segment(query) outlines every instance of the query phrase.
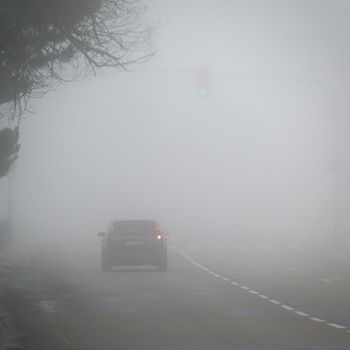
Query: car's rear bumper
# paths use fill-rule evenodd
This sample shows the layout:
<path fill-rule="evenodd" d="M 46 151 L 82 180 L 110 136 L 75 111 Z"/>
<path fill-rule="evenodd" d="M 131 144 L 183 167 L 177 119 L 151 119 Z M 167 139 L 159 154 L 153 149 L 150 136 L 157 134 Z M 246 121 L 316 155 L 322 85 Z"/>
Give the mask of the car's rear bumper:
<path fill-rule="evenodd" d="M 158 265 L 161 263 L 162 259 L 166 258 L 166 247 L 149 247 L 141 249 L 138 247 L 130 247 L 119 249 L 107 250 L 104 252 L 105 256 L 108 260 L 110 265 Z"/>

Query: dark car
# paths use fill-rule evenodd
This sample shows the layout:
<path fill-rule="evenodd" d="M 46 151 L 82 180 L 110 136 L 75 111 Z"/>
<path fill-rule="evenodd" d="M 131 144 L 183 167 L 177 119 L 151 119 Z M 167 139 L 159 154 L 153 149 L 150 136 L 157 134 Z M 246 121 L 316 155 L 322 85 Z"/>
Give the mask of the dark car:
<path fill-rule="evenodd" d="M 113 266 L 122 265 L 153 265 L 164 272 L 167 268 L 167 252 L 166 237 L 155 220 L 123 220 L 121 221 L 113 221 L 108 227 L 106 232 L 99 233 L 99 237 L 103 237 L 102 246 L 102 267 L 103 271 L 109 271 Z"/>

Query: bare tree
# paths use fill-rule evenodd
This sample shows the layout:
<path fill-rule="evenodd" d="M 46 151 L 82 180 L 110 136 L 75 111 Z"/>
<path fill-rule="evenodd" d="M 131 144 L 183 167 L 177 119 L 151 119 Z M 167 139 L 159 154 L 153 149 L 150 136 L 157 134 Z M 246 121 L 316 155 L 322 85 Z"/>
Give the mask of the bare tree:
<path fill-rule="evenodd" d="M 13 118 L 19 119 L 25 109 L 30 98 L 40 96 L 61 83 L 70 81 L 89 74 L 95 74 L 104 67 L 111 67 L 125 70 L 128 65 L 144 61 L 153 55 L 151 44 L 151 29 L 144 24 L 143 18 L 146 8 L 139 0 L 0 0 L 0 110 L 1 116 L 9 115 Z"/>

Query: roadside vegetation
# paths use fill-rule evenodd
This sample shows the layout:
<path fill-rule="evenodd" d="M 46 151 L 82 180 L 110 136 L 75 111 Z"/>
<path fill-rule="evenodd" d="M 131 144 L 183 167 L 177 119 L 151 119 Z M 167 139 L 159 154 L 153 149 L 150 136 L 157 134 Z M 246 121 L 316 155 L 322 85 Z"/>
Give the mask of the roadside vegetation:
<path fill-rule="evenodd" d="M 111 68 L 125 70 L 131 65 L 147 61 L 153 54 L 151 42 L 151 29 L 143 19 L 147 8 L 138 0 L 82 0 L 78 1 L 64 0 L 0 0 L 0 123 L 10 121 L 16 126 L 9 129 L 0 130 L 0 177 L 7 174 L 19 150 L 19 122 L 24 112 L 30 110 L 30 100 L 42 96 L 59 85 L 92 75 L 97 75 L 102 69 Z"/>
<path fill-rule="evenodd" d="M 0 350 L 6 350 L 17 349 L 21 348 L 20 343 L 19 337 L 15 329 L 11 315 L 8 311 L 4 305 L 4 303 L 0 303 Z M 3 254 L 0 258 L 0 296 L 2 300 L 6 291 L 13 267 L 9 262 L 9 258 L 8 260 Z"/>

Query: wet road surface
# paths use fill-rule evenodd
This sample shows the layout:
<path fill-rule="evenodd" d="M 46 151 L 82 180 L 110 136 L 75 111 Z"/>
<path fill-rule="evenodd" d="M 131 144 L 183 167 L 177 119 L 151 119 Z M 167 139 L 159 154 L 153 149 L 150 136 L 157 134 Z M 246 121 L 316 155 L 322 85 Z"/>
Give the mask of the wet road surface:
<path fill-rule="evenodd" d="M 169 271 L 159 272 L 151 267 L 133 268 L 119 268 L 105 274 L 100 270 L 98 248 L 56 250 L 46 254 L 37 254 L 28 267 L 18 273 L 13 280 L 13 289 L 9 301 L 16 317 L 16 322 L 23 334 L 26 349 L 75 349 L 98 350 L 131 349 L 235 349 L 254 350 L 276 349 L 324 350 L 350 349 L 350 308 L 347 304 L 350 287 L 346 264 L 324 261 L 292 249 L 280 252 L 266 248 L 254 249 L 241 247 L 219 246 L 192 246 L 173 247 L 169 248 Z"/>

